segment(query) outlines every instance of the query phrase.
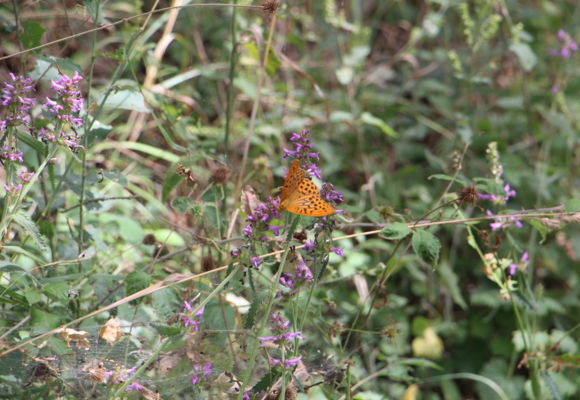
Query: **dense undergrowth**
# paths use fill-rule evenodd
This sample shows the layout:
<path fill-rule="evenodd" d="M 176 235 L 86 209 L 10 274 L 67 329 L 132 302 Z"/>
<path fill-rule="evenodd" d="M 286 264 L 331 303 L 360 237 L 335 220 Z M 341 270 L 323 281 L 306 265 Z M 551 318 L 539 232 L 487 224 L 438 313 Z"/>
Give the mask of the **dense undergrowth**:
<path fill-rule="evenodd" d="M 0 179 L 0 398 L 23 399 L 128 398 L 163 399 L 571 399 L 580 397 L 579 351 L 580 273 L 580 73 L 578 45 L 580 13 L 573 1 L 534 2 L 498 1 L 280 1 L 219 3 L 138 1 L 64 1 L 54 2 L 0 2 Z"/>

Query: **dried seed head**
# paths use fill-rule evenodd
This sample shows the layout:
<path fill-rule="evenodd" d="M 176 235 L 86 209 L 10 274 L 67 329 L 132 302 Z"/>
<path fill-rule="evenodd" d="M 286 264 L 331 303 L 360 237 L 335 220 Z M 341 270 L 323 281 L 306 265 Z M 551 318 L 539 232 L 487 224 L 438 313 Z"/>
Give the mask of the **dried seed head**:
<path fill-rule="evenodd" d="M 469 186 L 467 187 L 463 187 L 457 194 L 459 203 L 464 203 L 475 204 L 477 201 L 479 193 L 478 193 L 477 189 L 473 186 Z"/>
<path fill-rule="evenodd" d="M 226 167 L 220 166 L 211 170 L 211 177 L 212 181 L 218 184 L 222 184 L 226 182 L 229 174 L 228 175 L 228 170 Z"/>
<path fill-rule="evenodd" d="M 277 0 L 265 0 L 262 4 L 262 5 L 264 12 L 270 16 L 274 14 L 277 10 L 279 5 Z"/>

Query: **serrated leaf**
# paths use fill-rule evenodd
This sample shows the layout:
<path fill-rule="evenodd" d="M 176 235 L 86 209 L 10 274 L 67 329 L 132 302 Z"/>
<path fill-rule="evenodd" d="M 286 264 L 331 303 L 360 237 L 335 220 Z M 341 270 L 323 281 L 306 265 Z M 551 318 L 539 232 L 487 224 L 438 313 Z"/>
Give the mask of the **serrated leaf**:
<path fill-rule="evenodd" d="M 178 197 L 174 199 L 173 200 L 171 204 L 173 209 L 178 213 L 183 214 L 187 213 L 189 209 L 194 205 L 193 200 L 187 197 Z"/>
<path fill-rule="evenodd" d="M 255 323 L 256 319 L 257 312 L 262 304 L 263 298 L 262 296 L 255 296 L 253 302 L 252 302 L 249 310 L 244 321 L 244 328 L 247 329 L 252 329 Z"/>
<path fill-rule="evenodd" d="M 150 286 L 151 282 L 151 276 L 143 271 L 136 271 L 129 273 L 126 277 L 124 282 L 127 296 L 140 291 Z"/>
<path fill-rule="evenodd" d="M 390 225 L 386 227 L 381 231 L 380 236 L 388 240 L 398 240 L 402 239 L 411 233 L 411 229 L 407 225 L 403 223 L 398 222 Z"/>
<path fill-rule="evenodd" d="M 278 379 L 281 375 L 281 369 L 277 368 L 269 371 L 256 383 L 252 389 L 252 392 L 260 392 L 267 389 L 273 385 Z"/>
<path fill-rule="evenodd" d="M 424 261 L 430 265 L 434 265 L 437 261 L 439 254 L 441 246 L 440 242 L 434 235 L 429 232 L 425 230 L 419 230 L 413 234 L 412 242 L 412 246 L 415 253 L 417 255 Z"/>
<path fill-rule="evenodd" d="M 47 247 L 45 238 L 41 235 L 39 230 L 35 223 L 32 220 L 29 215 L 21 211 L 20 211 L 13 215 L 13 220 L 25 230 L 33 239 L 37 244 L 41 250 L 45 251 Z"/>

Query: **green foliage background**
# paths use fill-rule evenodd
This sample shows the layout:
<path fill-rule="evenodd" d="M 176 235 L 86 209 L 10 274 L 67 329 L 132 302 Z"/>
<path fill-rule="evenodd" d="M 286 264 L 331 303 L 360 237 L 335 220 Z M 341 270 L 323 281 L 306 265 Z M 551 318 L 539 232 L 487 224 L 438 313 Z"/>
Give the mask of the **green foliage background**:
<path fill-rule="evenodd" d="M 254 398 L 276 384 L 269 379 L 280 372 L 266 364 L 263 348 L 257 355 L 250 351 L 255 336 L 267 336 L 265 308 L 280 258 L 265 258 L 260 271 L 235 266 L 229 252 L 241 243 L 247 208 L 243 208 L 248 185 L 262 202 L 281 185 L 290 160 L 282 158 L 291 132 L 309 129 L 323 177 L 345 196 L 333 235 L 356 235 L 332 243 L 346 254 L 342 258 L 331 252 L 319 281 L 288 303 L 275 298 L 274 309 L 283 313 L 304 338 L 298 349 L 309 380 L 294 379 L 298 399 L 573 399 L 579 396 L 580 233 L 577 214 L 523 220 L 523 227 L 491 231 L 491 219 L 408 229 L 416 220 L 444 221 L 526 210 L 538 212 L 579 212 L 580 162 L 580 54 L 564 59 L 549 54 L 560 47 L 559 28 L 579 40 L 580 11 L 573 1 L 297 1 L 236 2 L 242 7 L 194 5 L 128 19 L 151 10 L 156 1 L 83 1 L 0 3 L 0 78 L 13 72 L 33 77 L 41 96 L 59 74 L 82 73 L 87 103 L 82 148 L 76 155 L 63 149 L 29 194 L 3 234 L 0 267 L 0 398 L 104 398 L 145 396 L 122 386 L 91 382 L 86 376 L 95 360 L 112 360 L 107 369 L 138 366 L 137 380 L 164 398 L 241 398 L 229 391 L 237 379 L 244 381 L 249 358 L 257 365 L 244 384 Z M 68 346 L 60 335 L 48 335 L 32 343 L 30 339 L 78 319 L 70 328 L 89 332 L 90 350 Z M 518 193 L 506 203 L 453 201 L 463 186 L 502 196 L 505 183 Z M 196 298 L 196 310 L 204 306 L 201 333 L 193 334 L 179 322 L 182 301 Z M 486 274 L 485 254 L 493 254 L 500 263 L 516 262 L 528 251 L 530 262 L 509 280 L 505 270 Z M 27 165 L 37 169 L 48 153 L 24 132 L 18 137 Z M 112 314 L 122 322 L 123 339 L 111 346 L 98 339 L 99 329 Z M 192 363 L 212 361 L 215 372 L 204 385 L 191 386 Z M 130 301 L 127 297 L 161 281 L 172 283 L 190 273 L 203 275 Z M 243 255 L 241 262 L 284 246 L 271 237 Z M 63 37 L 67 40 L 15 56 L 8 56 Z M 492 166 L 503 166 L 502 185 L 493 180 Z M 498 159 L 490 163 L 490 143 L 496 142 Z M 312 232 L 311 220 L 303 218 L 298 226 Z M 3 197 L 3 226 L 6 220 L 7 196 Z M 380 235 L 363 233 L 387 226 Z"/>

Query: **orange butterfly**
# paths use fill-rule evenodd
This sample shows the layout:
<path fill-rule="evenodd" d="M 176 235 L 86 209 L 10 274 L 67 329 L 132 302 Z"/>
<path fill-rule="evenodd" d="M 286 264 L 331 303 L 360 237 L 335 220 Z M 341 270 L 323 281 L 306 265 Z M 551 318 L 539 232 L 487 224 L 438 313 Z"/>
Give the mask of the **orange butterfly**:
<path fill-rule="evenodd" d="M 280 198 L 281 198 L 279 209 L 288 211 L 295 214 L 316 217 L 326 216 L 334 213 L 335 211 L 333 207 L 321 198 L 319 190 L 315 184 L 306 176 L 306 171 L 300 168 L 298 160 L 294 160 L 292 164 L 284 183 Z"/>

